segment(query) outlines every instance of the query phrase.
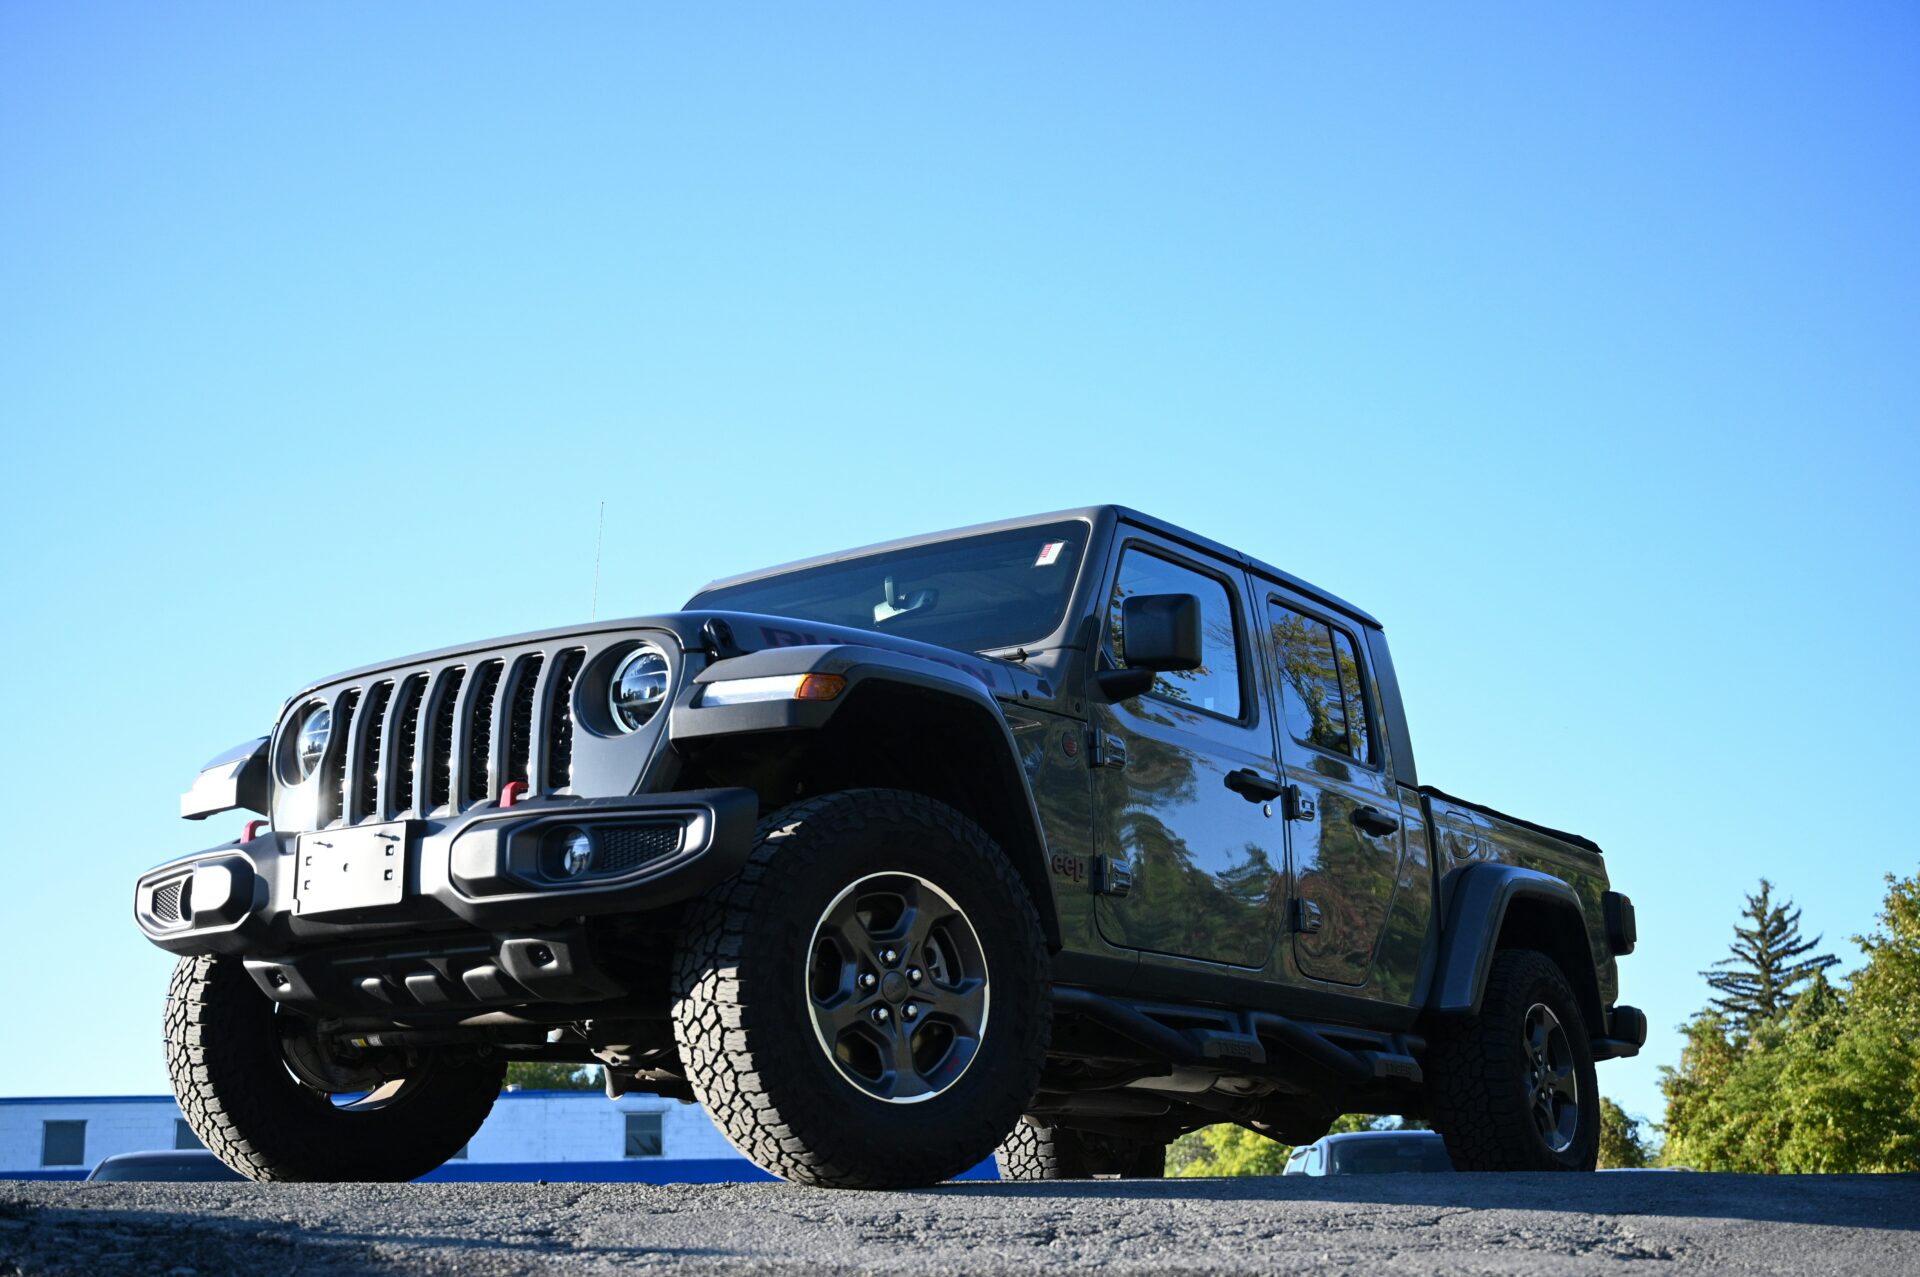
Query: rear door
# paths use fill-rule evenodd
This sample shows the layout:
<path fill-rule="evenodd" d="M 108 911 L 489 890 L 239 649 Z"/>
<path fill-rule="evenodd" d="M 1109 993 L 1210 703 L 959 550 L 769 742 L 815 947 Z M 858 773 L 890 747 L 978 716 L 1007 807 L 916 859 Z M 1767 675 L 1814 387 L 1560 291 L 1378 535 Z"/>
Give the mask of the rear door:
<path fill-rule="evenodd" d="M 1093 696 L 1089 717 L 1098 748 L 1094 785 L 1098 850 L 1131 870 L 1127 894 L 1100 896 L 1097 913 L 1102 937 L 1118 946 L 1252 968 L 1265 967 L 1274 941 L 1285 890 L 1282 822 L 1228 784 L 1229 775 L 1248 772 L 1278 783 L 1273 732 L 1262 711 L 1257 652 L 1244 571 L 1136 529 L 1124 529 L 1108 571 L 1107 660 L 1125 665 L 1117 634 L 1120 602 L 1132 595 L 1193 594 L 1201 603 L 1205 660 L 1200 670 L 1162 674 L 1148 693 L 1113 704 Z"/>
<path fill-rule="evenodd" d="M 1291 592 L 1268 587 L 1265 599 L 1266 663 L 1276 709 L 1275 730 L 1286 780 L 1299 794 L 1288 833 L 1294 900 L 1289 922 L 1297 968 L 1312 979 L 1353 986 L 1365 985 L 1389 915 L 1401 868 L 1403 837 L 1398 799 L 1387 767 L 1365 648 L 1352 622 Z"/>

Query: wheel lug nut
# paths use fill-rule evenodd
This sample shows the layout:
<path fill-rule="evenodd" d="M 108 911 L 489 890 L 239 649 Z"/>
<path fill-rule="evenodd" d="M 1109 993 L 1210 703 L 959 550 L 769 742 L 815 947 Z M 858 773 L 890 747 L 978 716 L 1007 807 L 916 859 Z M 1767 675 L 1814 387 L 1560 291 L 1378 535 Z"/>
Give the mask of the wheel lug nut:
<path fill-rule="evenodd" d="M 910 1003 L 902 1008 L 903 1017 L 908 1020 L 914 1020 L 917 1016 L 917 1008 Z"/>
<path fill-rule="evenodd" d="M 898 959 L 898 955 L 896 951 L 890 948 L 882 951 L 879 956 L 883 964 L 890 966 L 894 965 Z"/>
<path fill-rule="evenodd" d="M 883 1024 L 887 1022 L 889 1018 L 889 1013 L 887 1007 L 874 1007 L 871 1013 L 872 1020 L 877 1024 Z"/>
<path fill-rule="evenodd" d="M 917 984 L 923 979 L 923 972 L 917 967 L 909 967 L 906 972 L 907 978 L 912 983 Z"/>
<path fill-rule="evenodd" d="M 868 972 L 864 972 L 859 977 L 859 984 L 862 989 L 872 989 L 878 984 L 878 978 L 874 973 Z"/>

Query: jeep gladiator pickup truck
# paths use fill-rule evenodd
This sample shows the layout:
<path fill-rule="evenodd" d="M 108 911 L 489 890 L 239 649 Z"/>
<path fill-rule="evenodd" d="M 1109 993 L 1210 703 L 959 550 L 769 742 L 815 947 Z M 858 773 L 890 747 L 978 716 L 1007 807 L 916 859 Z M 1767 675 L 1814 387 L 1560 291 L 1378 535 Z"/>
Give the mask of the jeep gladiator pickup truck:
<path fill-rule="evenodd" d="M 846 1187 L 918 1186 L 951 1177 L 996 1151 L 1009 1178 L 1159 1175 L 1167 1141 L 1201 1125 L 1230 1121 L 1290 1143 L 1311 1142 L 1348 1111 L 1426 1117 L 1460 1169 L 1591 1169 L 1601 1116 L 1594 1061 L 1637 1052 L 1646 1018 L 1617 1000 L 1616 961 L 1636 940 L 1631 902 L 1610 890 L 1598 846 L 1422 786 L 1384 633 L 1367 612 L 1246 555 L 1131 510 L 1103 506 L 912 538 L 715 582 L 676 613 L 548 631 L 376 664 L 309 685 L 288 699 L 271 732 L 210 762 L 181 801 L 187 819 L 248 810 L 243 835 L 139 876 L 134 915 L 147 938 L 179 957 L 167 998 L 164 1043 L 174 1090 L 192 1130 L 234 1169 L 261 1180 L 408 1180 L 450 1158 L 480 1126 L 515 1059 L 601 1064 L 608 1092 L 696 1098 L 747 1157 L 794 1181 Z"/>

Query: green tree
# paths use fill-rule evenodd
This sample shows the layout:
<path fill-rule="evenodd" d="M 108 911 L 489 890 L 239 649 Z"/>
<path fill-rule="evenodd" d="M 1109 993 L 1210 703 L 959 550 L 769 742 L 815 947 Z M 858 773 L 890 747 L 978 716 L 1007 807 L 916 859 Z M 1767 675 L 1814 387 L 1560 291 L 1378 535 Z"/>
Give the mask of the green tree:
<path fill-rule="evenodd" d="M 599 1090 L 603 1085 L 599 1066 L 539 1061 L 519 1061 L 508 1064 L 505 1085 L 526 1090 Z"/>
<path fill-rule="evenodd" d="M 1176 1141 L 1169 1151 L 1169 1173 L 1187 1177 L 1242 1176 L 1269 1176 L 1280 1174 L 1291 1151 L 1290 1146 L 1246 1128 L 1231 1124 L 1217 1124 L 1192 1132 Z"/>
<path fill-rule="evenodd" d="M 1601 1122 L 1598 1165 L 1603 1168 L 1643 1168 L 1653 1163 L 1653 1152 L 1641 1134 L 1642 1122 L 1629 1116 L 1613 1101 L 1603 1097 L 1601 1101 Z"/>
<path fill-rule="evenodd" d="M 1784 1013 L 1741 1034 L 1715 1013 L 1704 1013 L 1689 1026 L 1679 1067 L 1663 1069 L 1662 1087 L 1668 1101 L 1664 1162 L 1712 1170 L 1783 1173 L 1920 1171 L 1920 951 L 1920 876 L 1891 879 L 1878 931 L 1857 939 L 1869 959 L 1842 990 L 1816 970 Z"/>
<path fill-rule="evenodd" d="M 1822 936 L 1802 941 L 1799 930 L 1800 910 L 1790 900 L 1774 903 L 1771 883 L 1762 877 L 1758 894 L 1748 896 L 1744 917 L 1753 925 L 1736 927 L 1730 955 L 1715 963 L 1713 969 L 1700 973 L 1721 996 L 1711 999 L 1713 1005 L 1737 1032 L 1752 1034 L 1761 1023 L 1776 1019 L 1788 1009 L 1798 987 L 1839 960 L 1828 953 L 1805 956 L 1818 947 Z"/>

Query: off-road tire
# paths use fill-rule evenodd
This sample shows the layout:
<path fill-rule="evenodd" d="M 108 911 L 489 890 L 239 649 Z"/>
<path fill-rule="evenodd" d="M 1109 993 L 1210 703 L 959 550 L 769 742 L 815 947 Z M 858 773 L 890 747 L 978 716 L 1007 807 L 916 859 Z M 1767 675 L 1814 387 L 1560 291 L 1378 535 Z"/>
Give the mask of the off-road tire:
<path fill-rule="evenodd" d="M 165 1055 L 174 1093 L 189 1127 L 222 1162 L 251 1179 L 266 1181 L 407 1181 L 444 1163 L 480 1129 L 500 1089 L 505 1067 L 502 1060 L 425 1056 L 411 1086 L 383 1107 L 359 1111 L 335 1106 L 329 1097 L 296 1081 L 282 1058 L 273 1002 L 257 988 L 237 956 L 198 956 L 179 959 L 168 990 L 165 1018 Z"/>
<path fill-rule="evenodd" d="M 1036 908 L 1015 868 L 978 825 L 942 803 L 907 791 L 867 789 L 836 792 L 792 805 L 763 820 L 744 869 L 694 903 L 685 921 L 673 979 L 673 1023 L 683 1063 L 696 1096 L 733 1144 L 758 1165 L 790 1180 L 831 1188 L 920 1187 L 952 1178 L 985 1160 L 1017 1121 L 1036 1090 L 1050 1032 L 1050 960 Z M 950 895 L 969 919 L 988 962 L 989 1014 L 977 1053 L 952 1085 L 917 1102 L 893 1104 L 862 1091 L 838 1071 L 813 1029 L 806 978 L 814 930 L 830 900 L 866 875 L 916 874 Z"/>
<path fill-rule="evenodd" d="M 1011 1181 L 1071 1180 L 1111 1177 L 1122 1179 L 1160 1179 L 1165 1175 L 1166 1143 L 1151 1139 L 1134 1140 L 1094 1135 L 1055 1125 L 1043 1125 L 1023 1119 L 995 1151 L 1001 1179 Z"/>
<path fill-rule="evenodd" d="M 1496 954 L 1488 976 L 1479 1016 L 1434 1037 L 1424 1071 L 1433 1127 L 1442 1134 L 1455 1169 L 1463 1171 L 1592 1171 L 1597 1161 L 1600 1119 L 1600 1102 L 1590 1041 L 1577 999 L 1559 967 L 1548 956 L 1534 950 L 1504 950 Z M 1574 1056 L 1574 1075 L 1578 1089 L 1578 1121 L 1570 1147 L 1555 1153 L 1536 1126 L 1530 1112 L 1523 1026 L 1528 1009 L 1538 1002 L 1551 1010 L 1565 1031 Z"/>

